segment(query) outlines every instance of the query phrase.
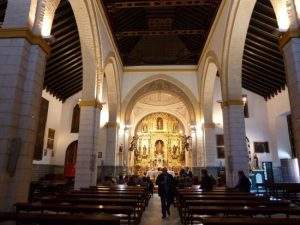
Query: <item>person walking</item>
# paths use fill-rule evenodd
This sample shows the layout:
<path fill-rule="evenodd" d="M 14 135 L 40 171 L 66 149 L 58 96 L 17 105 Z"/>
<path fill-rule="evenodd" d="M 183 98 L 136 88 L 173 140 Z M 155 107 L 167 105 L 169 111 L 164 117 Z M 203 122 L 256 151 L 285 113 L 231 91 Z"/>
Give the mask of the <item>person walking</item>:
<path fill-rule="evenodd" d="M 162 173 L 158 175 L 157 179 L 156 180 L 156 185 L 158 185 L 158 193 L 161 199 L 162 219 L 166 218 L 166 214 L 168 214 L 170 217 L 170 206 L 173 202 L 174 196 L 174 179 L 172 175 L 167 172 L 167 168 L 163 168 Z"/>

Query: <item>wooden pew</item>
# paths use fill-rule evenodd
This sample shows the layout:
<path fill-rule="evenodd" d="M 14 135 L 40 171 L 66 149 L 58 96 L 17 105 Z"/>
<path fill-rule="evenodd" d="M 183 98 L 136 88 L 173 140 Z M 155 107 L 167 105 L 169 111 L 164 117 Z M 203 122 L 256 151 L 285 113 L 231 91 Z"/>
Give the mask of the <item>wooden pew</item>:
<path fill-rule="evenodd" d="M 298 207 L 263 207 L 252 207 L 232 206 L 189 206 L 191 207 L 188 207 L 189 218 L 189 222 L 190 220 L 192 225 L 195 220 L 202 220 L 202 218 L 197 216 L 200 215 L 218 215 L 222 214 L 222 216 L 243 216 L 252 217 L 258 215 L 262 215 L 270 217 L 273 215 L 280 214 L 284 214 L 287 218 L 291 215 L 293 215 L 300 216 L 300 208 Z M 228 205 L 230 205 L 230 202 L 228 202 Z"/>
<path fill-rule="evenodd" d="M 143 211 L 144 210 L 142 205 L 140 205 L 140 201 L 136 199 L 113 198 L 72 198 L 64 197 L 58 198 L 60 197 L 55 197 L 53 198 L 46 198 L 40 199 L 40 202 L 44 204 L 62 204 L 83 205 L 92 205 L 96 206 L 100 205 L 111 206 L 121 206 L 130 207 L 130 206 L 134 207 L 134 216 L 135 220 L 140 222 Z"/>
<path fill-rule="evenodd" d="M 51 214 L 29 213 L 8 213 L 2 212 L 4 213 L 0 213 L 0 222 L 5 222 L 14 221 L 18 224 L 27 223 L 25 224 L 32 223 L 36 224 L 59 225 L 114 225 L 120 225 L 120 219 L 116 217 L 109 215 L 67 215 Z"/>
<path fill-rule="evenodd" d="M 201 221 L 203 225 L 299 225 L 300 223 L 300 218 L 245 218 L 217 217 L 206 217 L 208 218 L 203 218 L 202 221 Z"/>
<path fill-rule="evenodd" d="M 42 214 L 46 211 L 49 212 L 64 213 L 68 213 L 72 214 L 76 213 L 91 214 L 102 213 L 115 214 L 126 215 L 126 217 L 119 216 L 121 217 L 119 218 L 126 218 L 128 223 L 128 225 L 132 224 L 131 222 L 133 218 L 134 212 L 134 207 L 127 206 L 123 206 L 101 205 L 74 205 L 52 204 L 42 204 L 20 203 L 15 204 L 16 210 L 17 213 L 24 212 L 38 212 Z"/>

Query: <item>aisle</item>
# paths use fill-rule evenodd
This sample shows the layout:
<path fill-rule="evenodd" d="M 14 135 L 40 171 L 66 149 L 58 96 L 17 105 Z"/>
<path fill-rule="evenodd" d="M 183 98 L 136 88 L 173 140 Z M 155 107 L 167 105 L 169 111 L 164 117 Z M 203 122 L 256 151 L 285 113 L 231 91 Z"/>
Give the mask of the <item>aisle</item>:
<path fill-rule="evenodd" d="M 172 205 L 171 208 L 171 216 L 166 218 L 167 219 L 162 219 L 160 200 L 159 196 L 156 194 L 154 194 L 154 195 L 151 199 L 148 206 L 145 211 L 142 217 L 142 221 L 141 221 L 140 225 L 181 225 L 180 220 L 177 209 Z"/>

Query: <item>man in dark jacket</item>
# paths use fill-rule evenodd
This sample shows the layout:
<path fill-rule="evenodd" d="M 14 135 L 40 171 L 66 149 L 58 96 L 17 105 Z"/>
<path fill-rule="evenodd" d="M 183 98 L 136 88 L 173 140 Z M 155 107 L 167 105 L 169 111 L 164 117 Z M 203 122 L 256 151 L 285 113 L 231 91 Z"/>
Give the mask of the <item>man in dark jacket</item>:
<path fill-rule="evenodd" d="M 251 187 L 251 183 L 249 179 L 244 173 L 243 171 L 239 171 L 238 173 L 239 179 L 238 183 L 235 187 L 235 189 L 236 189 L 241 192 L 248 192 L 249 194 Z"/>
<path fill-rule="evenodd" d="M 201 176 L 200 187 L 204 192 L 208 192 L 213 190 L 213 187 L 216 182 L 215 181 L 213 177 L 209 175 L 207 170 L 206 169 L 202 169 L 201 172 Z"/>
<path fill-rule="evenodd" d="M 156 180 L 156 185 L 158 185 L 158 193 L 161 199 L 162 214 L 162 218 L 166 218 L 166 214 L 167 212 L 169 216 L 170 214 L 170 206 L 173 201 L 174 195 L 174 189 L 173 191 L 174 185 L 174 179 L 172 175 L 167 172 L 167 168 L 163 168 L 162 173 L 159 175 L 158 176 Z"/>

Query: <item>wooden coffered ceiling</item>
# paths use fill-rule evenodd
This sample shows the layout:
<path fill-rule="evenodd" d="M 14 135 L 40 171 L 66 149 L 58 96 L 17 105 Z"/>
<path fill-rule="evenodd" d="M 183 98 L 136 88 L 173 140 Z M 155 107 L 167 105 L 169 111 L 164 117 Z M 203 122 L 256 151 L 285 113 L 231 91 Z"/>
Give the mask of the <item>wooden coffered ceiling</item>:
<path fill-rule="evenodd" d="M 116 43 L 123 62 L 124 66 L 143 65 L 180 65 L 185 64 L 196 65 L 198 61 L 221 0 L 134 0 L 130 1 L 118 0 L 99 0 L 103 5 Z M 262 96 L 267 99 L 275 95 L 283 89 L 286 83 L 283 58 L 278 46 L 278 41 L 280 37 L 278 30 L 276 18 L 270 0 L 257 0 L 249 26 L 244 50 L 242 72 L 242 83 L 243 87 Z M 82 89 L 82 62 L 79 36 L 73 12 L 68 0 L 62 0 L 56 12 L 51 33 L 54 37 L 54 41 L 51 45 L 52 51 L 47 61 L 44 86 L 49 91 L 61 100 L 66 99 Z M 8 0 L 0 0 L 0 27 L 3 21 Z"/>
<path fill-rule="evenodd" d="M 130 1 L 118 0 L 102 0 L 110 25 L 124 65 L 126 66 L 149 65 L 193 65 L 197 64 L 211 26 L 220 4 L 221 0 L 148 0 L 134 0 Z"/>
<path fill-rule="evenodd" d="M 275 14 L 271 4 L 269 0 L 257 0 L 251 19 L 249 26 L 244 49 L 242 72 L 242 83 L 243 87 L 260 95 L 267 99 L 275 95 L 283 89 L 284 89 L 286 84 L 284 64 L 282 55 L 279 49 L 279 41 L 280 35 Z"/>
<path fill-rule="evenodd" d="M 82 89 L 82 62 L 81 49 L 79 35 L 74 15 L 70 3 L 66 0 L 61 0 L 61 1 L 56 11 L 51 32 L 54 37 L 54 41 L 51 45 L 51 54 L 47 61 L 45 74 L 44 87 L 51 93 L 63 101 L 74 94 L 78 92 Z"/>

